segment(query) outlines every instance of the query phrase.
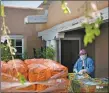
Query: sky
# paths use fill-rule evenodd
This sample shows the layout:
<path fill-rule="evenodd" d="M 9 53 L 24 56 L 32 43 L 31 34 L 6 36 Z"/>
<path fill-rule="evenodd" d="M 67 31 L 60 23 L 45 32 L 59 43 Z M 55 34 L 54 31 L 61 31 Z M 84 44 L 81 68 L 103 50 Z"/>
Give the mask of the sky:
<path fill-rule="evenodd" d="M 36 8 L 44 1 L 5 1 L 7 0 L 4 1 L 2 0 L 2 3 L 6 6 L 13 6 L 18 7 L 31 8 Z"/>

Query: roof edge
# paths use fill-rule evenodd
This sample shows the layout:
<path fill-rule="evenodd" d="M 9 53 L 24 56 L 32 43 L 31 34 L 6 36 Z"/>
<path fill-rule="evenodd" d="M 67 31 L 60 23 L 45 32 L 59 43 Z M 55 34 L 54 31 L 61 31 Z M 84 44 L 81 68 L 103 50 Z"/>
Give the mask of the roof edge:
<path fill-rule="evenodd" d="M 3 6 L 7 8 L 12 8 L 21 9 L 25 9 L 38 10 L 42 10 L 44 9 L 39 7 L 37 8 L 31 8 L 25 7 L 21 7 L 9 6 Z"/>

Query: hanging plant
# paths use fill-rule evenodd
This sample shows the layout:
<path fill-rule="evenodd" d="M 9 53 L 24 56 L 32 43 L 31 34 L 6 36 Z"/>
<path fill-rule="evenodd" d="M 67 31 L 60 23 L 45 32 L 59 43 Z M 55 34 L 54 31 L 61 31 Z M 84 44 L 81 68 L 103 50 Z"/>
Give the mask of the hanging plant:
<path fill-rule="evenodd" d="M 85 1 L 85 2 L 81 8 L 82 10 L 83 8 L 85 19 L 86 22 L 84 22 L 82 23 L 82 27 L 86 28 L 85 29 L 85 34 L 84 39 L 83 43 L 84 41 L 84 46 L 87 46 L 89 44 L 87 43 L 92 43 L 95 38 L 95 37 L 100 35 L 100 28 L 99 28 L 101 23 L 103 22 L 103 19 L 100 14 L 97 10 L 98 10 L 97 7 L 97 3 L 98 2 L 94 3 L 91 1 Z M 97 18 L 94 23 L 89 23 L 88 20 L 91 19 L 95 19 L 96 15 L 97 17 Z"/>
<path fill-rule="evenodd" d="M 67 3 L 63 0 L 61 2 L 61 7 L 64 13 L 67 14 L 69 13 L 70 15 L 71 12 L 68 6 L 67 7 Z"/>
<path fill-rule="evenodd" d="M 94 23 L 88 24 L 90 23 L 83 23 L 82 26 L 83 27 L 85 28 L 85 33 L 86 33 L 84 37 L 84 46 L 87 46 L 89 44 L 87 43 L 92 43 L 95 38 L 95 37 L 100 35 L 100 28 L 99 28 L 102 22 L 103 22 L 103 18 L 101 17 L 99 18 L 97 18 Z"/>
<path fill-rule="evenodd" d="M 44 4 L 48 3 L 47 2 L 47 0 L 44 0 Z"/>
<path fill-rule="evenodd" d="M 7 55 L 8 57 L 7 58 L 14 60 L 14 57 L 16 53 L 16 49 L 12 46 L 11 40 L 8 34 L 10 34 L 10 30 L 9 29 L 7 25 L 6 27 L 5 18 L 4 5 L 0 5 L 0 9 L 1 9 L 0 13 L 0 17 L 1 15 L 3 20 L 1 28 L 2 33 L 2 37 L 5 36 L 3 37 L 7 37 L 5 39 L 3 38 L 1 38 L 1 42 L 4 43 L 6 39 L 7 43 L 5 46 L 5 44 L 1 44 L 0 47 L 5 49 L 5 53 L 7 48 L 7 52 L 9 52 L 9 55 Z M 14 66 L 18 76 L 20 83 L 24 84 L 26 80 L 24 76 L 20 73 L 18 71 L 16 67 L 15 61 L 14 64 L 13 66 Z M 0 0 L 0 4 L 1 4 L 1 0 Z"/>
<path fill-rule="evenodd" d="M 0 1 L 0 16 L 2 16 L 3 18 L 4 14 L 4 7 L 2 3 L 1 4 L 1 0 Z"/>

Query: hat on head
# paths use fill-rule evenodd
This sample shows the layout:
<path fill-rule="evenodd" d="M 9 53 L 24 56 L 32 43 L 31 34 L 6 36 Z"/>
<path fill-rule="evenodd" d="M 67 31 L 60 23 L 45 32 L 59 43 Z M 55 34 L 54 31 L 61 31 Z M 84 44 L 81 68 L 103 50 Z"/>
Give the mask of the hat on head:
<path fill-rule="evenodd" d="M 79 53 L 79 55 L 82 55 L 87 54 L 87 53 L 85 49 L 81 49 Z"/>

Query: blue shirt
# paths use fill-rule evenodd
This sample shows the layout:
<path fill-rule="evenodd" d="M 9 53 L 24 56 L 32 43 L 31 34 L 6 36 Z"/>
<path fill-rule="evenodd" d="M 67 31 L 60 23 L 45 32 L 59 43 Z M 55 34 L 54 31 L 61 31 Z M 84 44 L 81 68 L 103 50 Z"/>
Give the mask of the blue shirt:
<path fill-rule="evenodd" d="M 93 73 L 94 75 L 93 71 L 94 73 L 94 63 L 92 59 L 88 57 L 84 60 L 85 67 L 84 65 L 84 69 L 86 69 L 88 73 L 91 77 L 94 77 Z M 74 69 L 76 69 L 78 72 L 83 69 L 82 68 L 83 61 L 79 58 L 76 63 L 75 62 Z"/>

